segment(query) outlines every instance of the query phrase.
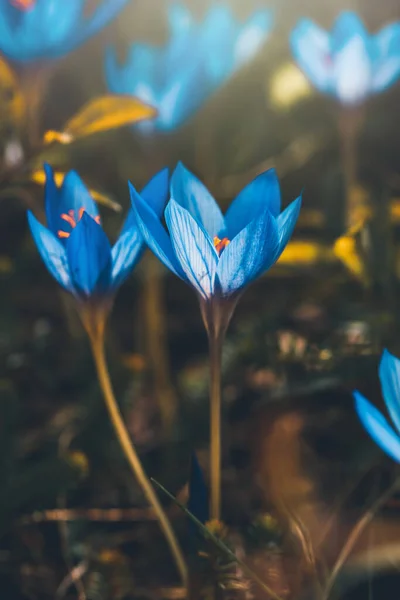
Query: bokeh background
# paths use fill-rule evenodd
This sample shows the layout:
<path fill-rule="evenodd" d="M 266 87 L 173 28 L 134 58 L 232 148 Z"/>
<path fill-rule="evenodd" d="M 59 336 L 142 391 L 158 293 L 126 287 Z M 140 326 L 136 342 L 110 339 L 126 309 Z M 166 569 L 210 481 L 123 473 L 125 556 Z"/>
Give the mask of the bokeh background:
<path fill-rule="evenodd" d="M 99 208 L 109 237 L 115 238 L 129 205 L 128 178 L 139 190 L 162 166 L 174 167 L 179 159 L 202 179 L 224 209 L 245 184 L 261 171 L 274 166 L 280 178 L 284 206 L 304 190 L 302 213 L 291 245 L 276 266 L 246 292 L 233 318 L 224 350 L 223 514 L 246 556 L 264 577 L 269 577 L 284 598 L 300 598 L 311 591 L 312 569 L 304 556 L 315 551 L 330 570 L 354 523 L 396 476 L 396 466 L 373 445 L 354 415 L 351 390 L 357 387 L 382 408 L 377 367 L 384 346 L 399 355 L 400 199 L 400 82 L 366 102 L 366 114 L 357 144 L 358 184 L 353 193 L 371 210 L 367 225 L 353 235 L 348 233 L 342 158 L 338 126 L 339 104 L 314 90 L 294 62 L 287 40 L 298 19 L 307 15 L 328 30 L 341 10 L 355 9 L 372 33 L 400 17 L 397 1 L 326 2 L 284 0 L 261 5 L 273 11 L 274 26 L 257 56 L 220 87 L 180 128 L 145 135 L 139 128 L 125 127 L 52 148 L 43 157 L 59 170 L 77 169 L 82 178 L 116 204 Z M 124 463 L 103 406 L 87 341 L 72 305 L 45 270 L 28 231 L 26 209 L 42 210 L 43 188 L 31 182 L 13 193 L 6 178 L 0 189 L 1 352 L 0 475 L 7 482 L 0 498 L 0 576 L 4 599 L 172 597 L 178 580 L 164 541 Z M 193 292 L 146 255 L 118 294 L 108 327 L 107 345 L 112 377 L 131 433 L 149 473 L 184 500 L 191 451 L 195 450 L 206 471 L 208 439 L 208 376 L 207 341 Z M 167 1 L 130 2 L 108 27 L 67 56 L 48 62 L 47 92 L 42 100 L 40 130 L 58 130 L 86 101 L 105 93 L 104 48 L 112 43 L 122 61 L 132 40 L 161 45 L 168 40 Z M 352 554 L 344 582 L 360 586 L 347 593 L 347 598 L 392 598 L 398 588 L 396 570 L 400 559 L 398 505 L 393 497 L 364 533 Z M 33 99 L 25 74 L 31 67 L 11 62 L 0 71 L 0 151 L 4 165 L 13 143 L 26 151 L 26 113 Z M 241 21 L 261 4 L 230 0 L 229 5 Z M 187 545 L 187 523 L 177 507 L 168 507 L 183 543 Z M 186 4 L 200 20 L 212 3 L 187 0 Z"/>

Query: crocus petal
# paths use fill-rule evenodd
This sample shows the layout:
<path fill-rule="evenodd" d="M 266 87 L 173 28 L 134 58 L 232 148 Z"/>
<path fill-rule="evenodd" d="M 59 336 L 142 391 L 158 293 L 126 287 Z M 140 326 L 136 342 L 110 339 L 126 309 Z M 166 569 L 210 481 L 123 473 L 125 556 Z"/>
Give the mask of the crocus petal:
<path fill-rule="evenodd" d="M 75 171 L 68 172 L 64 179 L 61 188 L 57 188 L 54 179 L 54 175 L 52 169 L 49 165 L 45 165 L 46 178 L 45 193 L 45 207 L 47 220 L 49 228 L 56 236 L 59 230 L 71 234 L 72 227 L 66 220 L 62 218 L 62 215 L 68 215 L 71 209 L 73 212 L 73 217 L 76 223 L 83 210 L 93 218 L 97 218 L 99 214 L 97 206 L 83 182 Z"/>
<path fill-rule="evenodd" d="M 200 29 L 201 43 L 205 53 L 207 70 L 210 79 L 215 87 L 222 83 L 234 72 L 235 60 L 233 49 L 239 29 L 239 25 L 235 21 L 231 8 L 223 4 L 214 4 L 209 10 Z"/>
<path fill-rule="evenodd" d="M 97 223 L 85 212 L 81 219 L 72 232 L 66 243 L 66 248 L 71 277 L 74 287 L 79 295 L 84 296 L 90 296 L 96 294 L 102 295 L 107 293 L 110 289 L 111 271 L 111 249 L 108 239 L 101 226 Z"/>
<path fill-rule="evenodd" d="M 372 41 L 375 51 L 375 55 L 373 79 L 373 88 L 374 92 L 379 92 L 384 90 L 394 83 L 400 76 L 400 23 L 392 23 L 384 28 L 377 34 L 373 37 Z"/>
<path fill-rule="evenodd" d="M 171 236 L 171 240 L 177 259 L 178 259 L 187 279 L 200 294 L 206 299 L 212 295 L 214 286 L 214 279 L 218 261 L 218 257 L 213 244 L 207 232 L 201 227 L 196 222 L 187 210 L 171 199 L 167 206 L 165 213 L 165 218 Z"/>
<path fill-rule="evenodd" d="M 173 199 L 190 213 L 195 220 L 206 230 L 212 239 L 216 236 L 224 236 L 225 226 L 224 218 L 218 205 L 202 182 L 179 162 L 173 173 L 171 180 L 171 198 Z"/>
<path fill-rule="evenodd" d="M 372 57 L 369 35 L 358 15 L 352 12 L 343 12 L 337 19 L 333 28 L 331 36 L 331 51 L 334 57 L 332 68 L 332 74 L 335 85 L 335 92 L 338 98 L 342 103 L 351 105 L 362 101 L 371 93 L 372 81 Z"/>
<path fill-rule="evenodd" d="M 278 217 L 276 221 L 278 226 L 279 246 L 278 254 L 275 260 L 277 260 L 285 248 L 288 242 L 292 235 L 295 226 L 297 222 L 301 206 L 302 199 L 303 198 L 299 197 L 291 203 Z"/>
<path fill-rule="evenodd" d="M 292 32 L 290 40 L 293 54 L 300 67 L 315 86 L 321 91 L 326 93 L 330 91 L 332 83 L 331 78 L 332 73 L 331 64 L 329 37 L 328 33 L 308 19 L 302 19 Z"/>
<path fill-rule="evenodd" d="M 400 438 L 388 423 L 386 419 L 381 412 L 374 407 L 366 398 L 356 390 L 353 394 L 355 401 L 355 407 L 359 417 L 364 427 L 379 447 L 396 461 L 400 463 Z"/>
<path fill-rule="evenodd" d="M 227 296 L 236 292 L 244 287 L 269 268 L 273 263 L 278 252 L 279 244 L 278 230 L 276 221 L 267 208 L 263 214 L 255 219 L 243 229 L 239 233 L 221 253 L 217 273 L 222 295 Z"/>
<path fill-rule="evenodd" d="M 168 199 L 169 193 L 169 168 L 164 168 L 155 175 L 153 177 L 140 192 L 140 194 L 143 199 L 153 210 L 157 216 L 161 217 Z"/>
<path fill-rule="evenodd" d="M 149 205 L 143 200 L 133 186 L 129 181 L 129 187 L 132 206 L 138 227 L 146 243 L 154 253 L 165 265 L 168 268 L 179 277 L 186 281 L 186 277 L 182 270 L 178 261 L 175 256 L 169 236 L 161 224 L 160 220 Z"/>
<path fill-rule="evenodd" d="M 278 217 L 280 210 L 280 188 L 275 169 L 271 169 L 259 175 L 239 193 L 228 209 L 225 216 L 226 232 L 227 238 L 232 239 L 242 229 L 249 223 L 259 215 L 264 213 L 266 208 L 268 208 L 273 217 Z"/>
<path fill-rule="evenodd" d="M 235 68 L 238 68 L 252 59 L 258 52 L 263 45 L 272 26 L 272 18 L 271 11 L 265 10 L 258 10 L 249 19 L 242 28 L 237 38 L 234 49 L 235 63 Z"/>
<path fill-rule="evenodd" d="M 169 168 L 164 168 L 155 175 L 145 186 L 140 193 L 141 198 L 149 205 L 158 217 L 162 215 L 168 198 L 169 188 Z M 135 215 L 132 208 L 128 213 L 121 231 L 121 236 L 129 230 L 133 228 L 137 228 L 137 224 Z"/>
<path fill-rule="evenodd" d="M 158 117 L 155 122 L 160 129 L 166 131 L 174 129 L 183 124 L 201 105 L 204 102 L 211 91 L 207 78 L 204 66 L 201 62 L 194 61 L 182 72 L 178 71 L 160 96 L 156 106 L 159 112 Z M 195 89 L 197 93 L 193 93 Z"/>
<path fill-rule="evenodd" d="M 96 34 L 106 25 L 116 17 L 129 1 L 129 0 L 108 0 L 103 0 L 102 4 L 97 8 L 94 12 L 77 30 L 76 34 L 68 40 L 64 49 L 64 53 L 73 49 L 85 41 L 90 37 Z"/>
<path fill-rule="evenodd" d="M 72 291 L 72 284 L 65 250 L 61 243 L 57 240 L 51 232 L 38 221 L 30 211 L 28 211 L 28 221 L 33 238 L 40 254 L 48 270 L 58 283 L 68 291 Z"/>
<path fill-rule="evenodd" d="M 372 67 L 364 41 L 361 37 L 353 37 L 341 51 L 336 53 L 332 73 L 333 78 L 335 82 L 335 93 L 339 100 L 344 104 L 353 105 L 361 102 L 372 92 Z"/>
<path fill-rule="evenodd" d="M 131 229 L 127 229 L 121 234 L 111 251 L 112 261 L 112 273 L 111 271 L 112 286 L 115 288 L 122 284 L 140 258 L 144 249 L 144 242 L 142 234 L 136 224 L 136 220 L 134 217 L 134 225 Z M 134 214 L 132 210 L 133 218 Z"/>
<path fill-rule="evenodd" d="M 186 33 L 194 24 L 191 14 L 187 8 L 183 5 L 178 3 L 173 3 L 168 6 L 168 21 L 172 36 L 179 35 Z"/>
<path fill-rule="evenodd" d="M 333 53 L 342 51 L 347 46 L 349 42 L 355 38 L 362 39 L 367 46 L 369 35 L 362 21 L 356 13 L 351 11 L 343 11 L 337 18 L 332 29 L 330 46 Z"/>
<path fill-rule="evenodd" d="M 379 375 L 381 383 L 383 395 L 387 408 L 394 424 L 400 433 L 400 360 L 393 356 L 385 349 L 382 355 L 379 370 Z"/>

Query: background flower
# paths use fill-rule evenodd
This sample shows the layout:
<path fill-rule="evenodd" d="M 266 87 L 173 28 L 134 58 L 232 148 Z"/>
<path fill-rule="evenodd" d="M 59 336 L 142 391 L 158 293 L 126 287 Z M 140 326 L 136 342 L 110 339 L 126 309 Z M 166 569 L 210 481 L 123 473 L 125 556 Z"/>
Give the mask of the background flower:
<path fill-rule="evenodd" d="M 337 19 L 331 32 L 327 32 L 308 19 L 302 19 L 291 34 L 291 44 L 294 57 L 301 68 L 316 88 L 325 93 L 333 95 L 342 103 L 352 105 L 364 101 L 369 95 L 383 91 L 395 82 L 400 74 L 400 23 L 390 24 L 374 35 L 369 34 L 359 17 L 354 12 L 343 12 Z"/>
<path fill-rule="evenodd" d="M 100 30 L 122 10 L 129 0 L 103 0 L 101 4 L 90 17 L 82 16 L 86 0 L 33 0 L 29 3 L 7 0 L 1 0 L 0 5 L 0 51 L 13 60 L 24 62 L 59 57 L 68 53 Z"/>
<path fill-rule="evenodd" d="M 363 425 L 376 443 L 390 456 L 400 463 L 400 360 L 395 357 L 386 350 L 383 353 L 380 365 L 379 372 L 383 396 L 389 413 L 396 430 L 391 426 L 383 414 L 377 409 L 361 394 L 357 391 L 353 392 L 357 413 Z"/>
<path fill-rule="evenodd" d="M 105 60 L 105 69 L 107 84 L 111 92 L 135 95 L 159 110 L 159 117 L 153 123 L 156 127 L 166 130 L 175 128 L 182 123 L 201 106 L 204 101 L 238 69 L 255 55 L 264 42 L 271 28 L 271 13 L 267 10 L 256 11 L 243 25 L 237 22 L 230 8 L 222 4 L 218 4 L 210 8 L 202 23 L 196 23 L 189 12 L 183 5 L 175 4 L 168 8 L 168 18 L 171 35 L 171 39 L 165 47 L 159 48 L 135 42 L 131 47 L 125 65 L 118 64 L 114 48 L 107 48 Z"/>

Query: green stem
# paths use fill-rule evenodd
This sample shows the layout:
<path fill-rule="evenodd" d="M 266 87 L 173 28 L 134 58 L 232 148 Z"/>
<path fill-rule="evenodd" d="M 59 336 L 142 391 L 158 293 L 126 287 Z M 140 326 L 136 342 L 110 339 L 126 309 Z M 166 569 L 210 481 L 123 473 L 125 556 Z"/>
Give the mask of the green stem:
<path fill-rule="evenodd" d="M 210 485 L 211 489 L 210 508 L 210 519 L 220 520 L 221 512 L 221 374 L 222 348 L 223 336 L 219 334 L 212 335 L 212 332 L 209 337 L 210 377 Z"/>
<path fill-rule="evenodd" d="M 103 334 L 104 328 L 101 324 L 96 327 L 91 327 L 90 323 L 86 328 L 88 332 L 99 381 L 101 387 L 108 412 L 118 440 L 131 469 L 143 491 L 149 503 L 153 508 L 172 552 L 184 586 L 188 586 L 188 573 L 186 564 L 178 542 L 172 528 L 171 524 L 162 507 L 152 485 L 145 472 L 125 425 L 117 402 L 114 394 L 106 362 L 104 350 L 104 338 Z"/>

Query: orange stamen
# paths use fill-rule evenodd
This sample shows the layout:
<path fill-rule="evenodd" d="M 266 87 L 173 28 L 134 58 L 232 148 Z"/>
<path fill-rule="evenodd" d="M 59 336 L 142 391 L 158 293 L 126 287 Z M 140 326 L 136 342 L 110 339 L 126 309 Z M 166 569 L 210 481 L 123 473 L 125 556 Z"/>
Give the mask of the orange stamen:
<path fill-rule="evenodd" d="M 74 229 L 79 221 L 80 221 L 82 217 L 85 212 L 85 208 L 81 207 L 76 211 L 72 209 L 69 210 L 68 213 L 61 213 L 60 218 L 67 222 L 70 227 Z M 59 238 L 68 238 L 71 234 L 62 230 L 58 230 L 57 234 Z M 101 219 L 98 214 L 94 219 L 96 223 L 101 224 Z M 77 213 L 77 219 L 75 216 Z"/>
<path fill-rule="evenodd" d="M 61 219 L 65 220 L 73 229 L 76 225 L 76 222 L 73 216 L 72 215 L 63 213 L 62 215 L 61 213 Z M 69 212 L 71 212 L 70 210 Z"/>
<path fill-rule="evenodd" d="M 218 238 L 218 236 L 215 236 L 213 240 L 215 248 L 219 255 L 225 249 L 228 244 L 229 246 L 230 241 L 229 239 L 225 237 L 222 239 Z"/>
<path fill-rule="evenodd" d="M 23 11 L 26 11 L 32 8 L 35 4 L 36 0 L 11 0 L 11 4 L 15 7 Z"/>

